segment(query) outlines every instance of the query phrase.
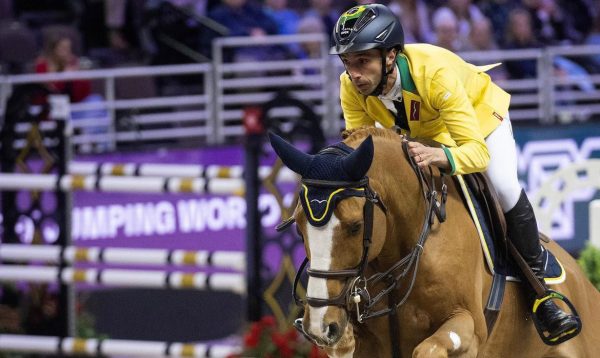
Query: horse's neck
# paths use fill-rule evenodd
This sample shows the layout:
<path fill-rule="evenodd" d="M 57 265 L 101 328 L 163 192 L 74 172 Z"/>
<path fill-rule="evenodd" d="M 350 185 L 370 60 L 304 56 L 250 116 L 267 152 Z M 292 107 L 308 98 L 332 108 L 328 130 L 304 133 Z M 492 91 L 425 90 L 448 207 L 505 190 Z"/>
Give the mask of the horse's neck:
<path fill-rule="evenodd" d="M 417 177 L 407 161 L 400 143 L 387 142 L 381 145 L 380 150 L 376 151 L 376 155 L 372 165 L 374 173 L 379 174 L 373 178 L 384 188 L 382 199 L 388 210 L 387 217 L 387 230 L 386 241 L 378 259 L 382 265 L 395 263 L 400 255 L 405 256 L 416 244 L 421 230 L 425 214 L 425 204 L 420 185 Z"/>

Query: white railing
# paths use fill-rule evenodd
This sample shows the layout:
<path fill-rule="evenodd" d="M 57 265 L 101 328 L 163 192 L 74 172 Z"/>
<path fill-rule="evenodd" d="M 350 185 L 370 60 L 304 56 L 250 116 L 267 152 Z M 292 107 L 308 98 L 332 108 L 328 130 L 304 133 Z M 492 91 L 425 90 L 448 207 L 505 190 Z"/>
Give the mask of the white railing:
<path fill-rule="evenodd" d="M 16 85 L 37 83 L 41 84 L 55 81 L 82 80 L 99 81 L 104 90 L 99 98 L 92 102 L 73 103 L 70 107 L 72 118 L 79 118 L 71 121 L 75 134 L 71 140 L 74 145 L 94 143 L 103 144 L 105 149 L 114 149 L 117 144 L 147 140 L 170 140 L 182 138 L 203 138 L 208 142 L 213 138 L 214 124 L 212 112 L 212 66 L 208 64 L 192 64 L 190 65 L 179 65 L 91 70 L 63 73 L 31 74 L 0 77 L 0 112 L 4 114 L 6 102 Z M 190 75 L 203 76 L 203 82 L 197 87 L 201 90 L 197 93 L 187 93 L 183 95 L 159 95 L 155 81 L 163 77 L 186 76 Z M 119 81 L 130 88 L 129 92 L 137 90 L 136 81 L 140 87 L 139 93 L 153 94 L 149 97 L 135 99 L 137 93 L 126 93 L 120 96 Z M 148 124 L 153 124 L 152 128 L 142 128 Z"/>
<path fill-rule="evenodd" d="M 322 120 L 321 124 L 326 134 L 336 136 L 343 124 L 339 102 L 339 74 L 344 70 L 338 57 L 328 55 L 329 38 L 321 34 L 270 36 L 260 38 L 236 37 L 216 39 L 213 44 L 213 63 L 201 64 L 124 68 L 52 74 L 35 74 L 0 77 L 0 113 L 4 113 L 4 106 L 14 86 L 21 84 L 84 79 L 100 82 L 104 89 L 100 100 L 90 103 L 77 103 L 71 105 L 72 121 L 75 132 L 72 142 L 76 145 L 94 143 L 105 144 L 102 149 L 111 149 L 121 145 L 167 141 L 171 143 L 183 141 L 211 144 L 223 143 L 244 134 L 242 120 L 244 109 L 249 106 L 260 106 L 272 99 L 280 90 L 287 90 L 293 96 L 307 103 Z M 498 84 L 512 94 L 511 118 L 516 121 L 526 120 L 544 123 L 567 122 L 575 119 L 584 120 L 600 112 L 600 74 L 579 75 L 575 74 L 557 74 L 554 68 L 557 60 L 564 58 L 574 59 L 600 55 L 600 46 L 571 46 L 540 49 L 506 50 L 461 53 L 465 59 L 477 64 L 526 60 L 535 60 L 538 76 L 530 79 L 498 79 Z M 119 84 L 140 80 L 153 87 L 158 79 L 171 80 L 175 77 L 198 76 L 198 83 L 183 85 L 184 93 L 175 95 L 164 93 L 133 98 L 119 95 Z M 317 49 L 312 58 L 304 59 L 292 56 L 275 56 L 286 52 L 273 49 L 298 49 L 303 44 L 311 44 Z M 281 107 L 272 109 L 268 116 L 284 123 L 301 114 L 295 107 Z M 262 47 L 262 57 L 238 62 L 231 62 L 231 51 L 241 51 Z"/>

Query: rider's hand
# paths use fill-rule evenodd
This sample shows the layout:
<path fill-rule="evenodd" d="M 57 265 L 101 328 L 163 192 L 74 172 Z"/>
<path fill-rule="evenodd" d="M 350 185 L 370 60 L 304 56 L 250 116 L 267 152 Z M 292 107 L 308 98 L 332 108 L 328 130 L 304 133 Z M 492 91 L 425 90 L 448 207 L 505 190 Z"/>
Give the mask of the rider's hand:
<path fill-rule="evenodd" d="M 418 142 L 412 142 L 412 141 L 408 143 L 408 152 L 418 166 L 423 169 L 428 167 L 430 165 L 434 165 L 442 169 L 449 169 L 450 165 L 447 157 L 443 149 L 439 148 L 429 147 L 422 144 Z"/>

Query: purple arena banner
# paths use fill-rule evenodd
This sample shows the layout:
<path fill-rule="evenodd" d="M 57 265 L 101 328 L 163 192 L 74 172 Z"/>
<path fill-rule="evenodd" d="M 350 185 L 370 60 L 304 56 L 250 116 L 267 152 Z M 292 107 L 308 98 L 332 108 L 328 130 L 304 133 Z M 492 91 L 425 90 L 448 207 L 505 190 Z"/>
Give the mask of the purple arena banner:
<path fill-rule="evenodd" d="M 80 246 L 183 249 L 192 250 L 244 250 L 247 211 L 245 198 L 239 195 L 181 194 L 163 193 L 165 194 L 115 193 L 78 191 L 72 194 L 71 237 L 72 245 Z M 243 165 L 244 157 L 244 149 L 240 146 L 225 146 L 197 149 L 161 150 L 150 152 L 86 155 L 74 158 L 77 162 L 146 163 L 169 164 L 218 165 L 224 166 Z M 269 193 L 262 192 L 259 197 L 259 210 L 263 211 L 262 224 L 266 229 L 276 226 L 281 220 L 281 211 L 275 197 Z M 33 225 L 30 219 L 22 218 L 15 228 L 23 244 L 31 242 L 33 235 Z M 44 240 L 48 243 L 54 242 L 58 236 L 58 231 L 55 225 L 42 226 Z M 293 198 L 294 184 L 281 184 L 281 188 L 287 190 L 285 201 L 289 203 Z M 27 206 L 25 195 L 18 195 L 18 206 Z M 275 161 L 273 156 L 265 158 L 263 165 L 269 165 Z"/>

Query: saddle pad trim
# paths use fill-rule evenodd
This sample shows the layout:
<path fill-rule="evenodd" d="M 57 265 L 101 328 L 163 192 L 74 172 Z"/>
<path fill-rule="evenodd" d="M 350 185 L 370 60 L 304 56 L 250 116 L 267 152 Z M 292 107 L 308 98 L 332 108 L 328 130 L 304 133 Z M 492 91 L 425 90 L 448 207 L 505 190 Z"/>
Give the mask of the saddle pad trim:
<path fill-rule="evenodd" d="M 550 285 L 563 283 L 566 279 L 566 271 L 562 264 L 558 258 L 556 258 L 556 262 L 557 262 L 561 269 L 561 274 L 559 277 L 553 278 L 544 278 L 545 283 Z"/>
<path fill-rule="evenodd" d="M 472 200 L 466 187 L 464 180 L 461 175 L 456 175 L 457 178 L 460 184 L 460 186 L 466 200 L 469 211 L 474 222 L 479 236 L 481 245 L 483 249 L 485 258 L 492 275 L 496 274 L 495 273 L 493 260 L 490 253 L 486 243 L 484 235 L 480 225 L 479 219 L 475 210 Z"/>

